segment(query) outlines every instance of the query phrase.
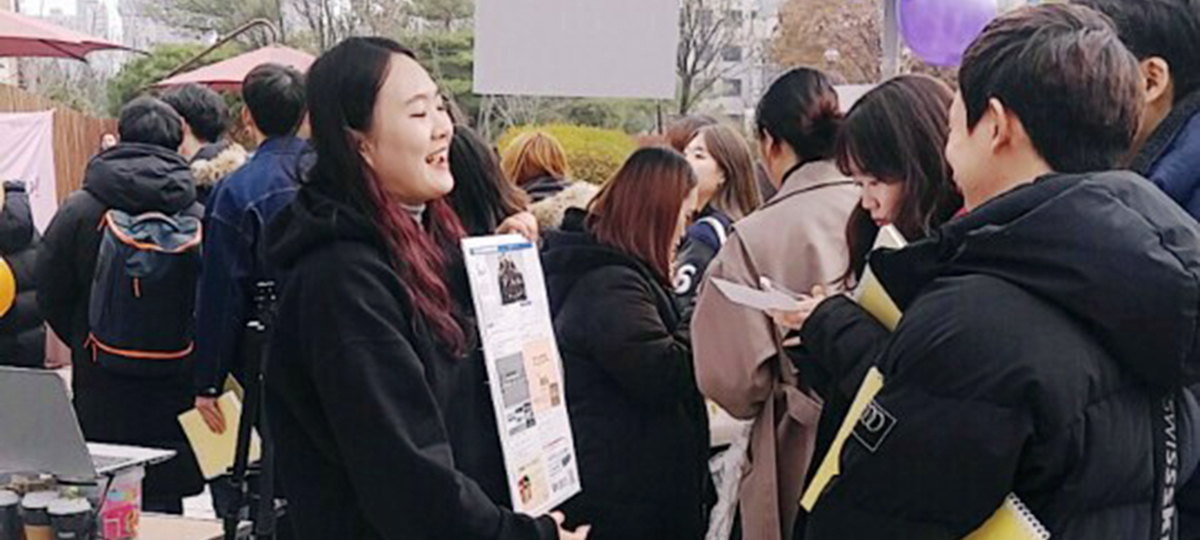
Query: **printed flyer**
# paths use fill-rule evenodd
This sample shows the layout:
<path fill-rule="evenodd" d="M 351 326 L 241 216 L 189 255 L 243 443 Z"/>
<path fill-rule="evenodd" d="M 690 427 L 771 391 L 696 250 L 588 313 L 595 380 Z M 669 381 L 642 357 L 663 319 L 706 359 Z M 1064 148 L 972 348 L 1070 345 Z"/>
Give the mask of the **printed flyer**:
<path fill-rule="evenodd" d="M 464 239 L 463 247 L 502 445 L 512 500 L 516 511 L 536 516 L 550 511 L 581 491 L 574 446 L 566 402 L 562 363 L 557 346 L 537 246 L 521 236 L 507 235 Z"/>

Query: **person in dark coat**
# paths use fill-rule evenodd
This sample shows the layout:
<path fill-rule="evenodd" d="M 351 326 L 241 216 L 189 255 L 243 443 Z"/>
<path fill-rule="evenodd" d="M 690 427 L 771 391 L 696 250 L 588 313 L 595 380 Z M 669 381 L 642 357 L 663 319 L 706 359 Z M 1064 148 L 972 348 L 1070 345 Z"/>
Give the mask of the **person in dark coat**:
<path fill-rule="evenodd" d="M 103 230 L 97 227 L 107 209 L 117 209 L 134 215 L 147 212 L 182 213 L 199 218 L 204 210 L 196 201 L 195 188 L 188 164 L 176 150 L 183 136 L 179 117 L 169 106 L 151 97 L 135 99 L 123 108 L 119 120 L 121 143 L 91 159 L 81 188 L 65 201 L 49 225 L 37 258 L 38 303 L 53 330 L 72 349 L 74 404 L 84 436 L 88 441 L 118 443 L 177 450 L 176 457 L 161 465 L 149 467 L 144 486 L 146 511 L 182 513 L 182 498 L 200 493 L 203 484 L 200 472 L 176 416 L 192 407 L 192 389 L 190 369 L 181 370 L 178 376 L 167 378 L 133 378 L 109 372 L 93 361 L 92 352 L 86 345 L 90 331 L 88 317 L 92 284 Z"/>
<path fill-rule="evenodd" d="M 320 57 L 309 70 L 306 90 L 316 161 L 295 199 L 268 228 L 269 260 L 285 275 L 267 363 L 267 413 L 277 444 L 279 473 L 287 493 L 292 523 L 297 539 L 401 539 L 576 540 L 587 534 L 563 531 L 550 516 L 532 517 L 515 513 L 500 500 L 506 486 L 499 439 L 482 360 L 472 352 L 474 329 L 463 305 L 469 303 L 459 251 L 463 228 L 444 196 L 453 186 L 448 157 L 452 127 L 437 86 L 407 48 L 383 38 L 349 38 Z"/>
<path fill-rule="evenodd" d="M 1085 6 L 1052 4 L 1016 10 L 993 21 L 967 50 L 951 112 L 947 156 L 969 212 L 906 249 L 873 253 L 869 264 L 904 315 L 877 361 L 885 385 L 855 426 L 840 456 L 840 473 L 825 489 L 809 518 L 806 539 L 883 538 L 935 540 L 962 538 L 989 519 L 1009 494 L 1018 496 L 1056 539 L 1196 538 L 1177 516 L 1195 514 L 1195 473 L 1200 457 L 1200 408 L 1190 387 L 1200 379 L 1200 355 L 1196 338 L 1200 325 L 1200 226 L 1158 189 L 1135 173 L 1111 171 L 1129 147 L 1140 113 L 1140 79 L 1136 59 L 1123 48 L 1106 18 Z M 822 333 L 854 328 L 851 312 L 821 305 Z M 845 333 L 838 341 L 878 339 Z M 802 333 L 803 341 L 831 338 Z M 861 351 L 844 358 L 868 358 Z"/>
<path fill-rule="evenodd" d="M 847 115 L 836 144 L 838 167 L 862 188 L 862 198 L 845 227 L 850 264 L 839 282 L 829 285 L 833 289 L 856 287 L 865 270 L 867 257 L 882 227 L 891 225 L 909 242 L 921 240 L 953 217 L 962 207 L 962 200 L 944 153 L 949 131 L 948 114 L 954 93 L 945 83 L 925 75 L 903 75 L 884 82 L 858 100 Z M 802 378 L 816 390 L 823 402 L 813 461 L 808 472 L 811 478 L 831 445 L 867 369 L 872 366 L 890 333 L 844 294 L 826 298 L 823 293 L 801 302 L 796 312 L 776 314 L 776 322 L 788 330 L 802 330 L 801 346 L 787 347 Z M 804 519 L 800 519 L 794 532 L 795 538 L 803 538 Z M 819 306 L 819 315 L 811 314 Z"/>
<path fill-rule="evenodd" d="M 190 163 L 196 186 L 198 202 L 207 207 L 210 195 L 218 183 L 238 169 L 247 161 L 248 155 L 244 147 L 225 137 L 229 122 L 229 112 L 223 98 L 213 90 L 197 84 L 187 84 L 164 94 L 161 99 L 176 111 L 183 120 L 184 138 L 179 151 Z"/>
<path fill-rule="evenodd" d="M 21 367 L 40 368 L 45 367 L 46 355 L 46 336 L 43 318 L 37 304 L 37 280 L 35 269 L 38 248 L 41 238 L 34 225 L 29 199 L 23 183 L 10 181 L 3 184 L 4 193 L 0 200 L 0 254 L 10 267 L 16 282 L 17 294 L 14 304 L 0 320 L 0 364 Z"/>
<path fill-rule="evenodd" d="M 1147 0 L 1136 2 L 1121 0 L 1073 0 L 1073 2 L 1093 8 L 1111 17 L 1124 44 L 1138 57 L 1145 83 L 1145 110 L 1128 165 L 1130 169 L 1149 179 L 1183 207 L 1195 218 L 1200 219 L 1200 68 L 1200 3 L 1196 0 Z"/>
<path fill-rule="evenodd" d="M 593 523 L 592 540 L 700 539 L 707 529 L 709 432 L 704 402 L 695 382 L 687 320 L 681 317 L 668 281 L 673 252 L 696 205 L 695 176 L 682 156 L 670 149 L 652 148 L 636 151 L 601 192 L 588 213 L 570 211 L 562 232 L 549 236 L 543 259 L 554 325 L 564 363 L 566 398 L 573 430 L 583 492 L 564 505 L 569 517 Z"/>

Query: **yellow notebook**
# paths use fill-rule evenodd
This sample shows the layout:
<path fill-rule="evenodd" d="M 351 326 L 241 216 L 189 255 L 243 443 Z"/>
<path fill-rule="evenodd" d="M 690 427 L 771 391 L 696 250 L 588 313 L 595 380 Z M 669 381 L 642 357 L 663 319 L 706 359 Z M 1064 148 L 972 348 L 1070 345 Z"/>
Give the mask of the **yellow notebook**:
<path fill-rule="evenodd" d="M 889 330 L 894 330 L 898 324 L 902 313 L 891 298 L 868 265 L 859 283 L 849 297 L 856 302 L 875 317 Z M 899 249 L 904 247 L 907 243 L 903 236 L 894 225 L 888 225 L 881 228 L 872 250 L 883 248 Z"/>
<path fill-rule="evenodd" d="M 226 429 L 221 435 L 211 431 L 198 410 L 192 409 L 180 415 L 178 419 L 196 456 L 198 464 L 205 479 L 210 480 L 227 473 L 233 465 L 241 413 L 241 401 L 234 390 L 229 390 L 217 400 L 225 419 Z M 261 444 L 257 433 L 252 430 L 250 446 L 250 463 L 258 461 L 261 456 Z"/>
<path fill-rule="evenodd" d="M 810 513 L 831 480 L 839 474 L 840 458 L 846 441 L 866 409 L 883 387 L 884 381 L 882 373 L 873 366 L 867 373 L 835 438 L 828 453 L 824 457 L 801 499 L 801 506 Z M 963 540 L 1048 540 L 1051 535 L 1015 494 L 1010 494 L 989 520 Z M 886 291 L 868 268 L 853 297 L 856 301 L 890 330 L 894 330 L 902 314 Z M 874 247 L 899 248 L 905 246 L 903 238 L 893 226 L 887 226 L 881 231 Z"/>

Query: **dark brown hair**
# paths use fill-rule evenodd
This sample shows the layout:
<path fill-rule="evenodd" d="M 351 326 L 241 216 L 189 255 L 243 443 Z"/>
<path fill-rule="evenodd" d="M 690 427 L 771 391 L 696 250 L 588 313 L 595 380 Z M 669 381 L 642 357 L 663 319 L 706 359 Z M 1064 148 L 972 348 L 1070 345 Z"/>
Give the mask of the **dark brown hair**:
<path fill-rule="evenodd" d="M 447 197 L 468 233 L 472 235 L 483 235 L 492 234 L 503 220 L 524 210 L 527 205 L 527 196 L 522 190 L 505 178 L 500 166 L 498 157 L 492 148 L 469 127 L 458 125 L 455 129 L 450 148 L 449 158 L 451 171 L 456 185 Z"/>
<path fill-rule="evenodd" d="M 681 154 L 669 148 L 653 147 L 639 149 L 631 155 L 618 172 L 604 186 L 589 207 L 588 226 L 599 242 L 613 247 L 648 264 L 665 284 L 671 273 L 671 254 L 681 208 L 697 181 L 691 167 Z"/>
<path fill-rule="evenodd" d="M 825 160 L 833 157 L 835 140 L 840 127 L 842 116 L 838 96 L 831 80 L 825 73 L 811 68 L 796 68 L 784 74 L 774 81 L 760 100 L 756 113 L 756 125 L 759 137 L 768 134 L 773 138 L 790 146 L 802 163 Z"/>
<path fill-rule="evenodd" d="M 862 97 L 848 113 L 837 141 L 837 163 L 843 174 L 852 175 L 856 172 L 873 177 L 887 184 L 902 184 L 901 193 L 893 223 L 908 241 L 922 238 L 953 216 L 962 207 L 962 198 L 953 180 L 951 168 L 944 154 L 949 129 L 948 114 L 953 98 L 952 90 L 942 81 L 923 75 L 904 75 L 885 82 Z M 860 205 L 855 207 L 847 227 L 847 237 L 851 263 L 844 280 L 861 275 L 878 230 L 869 213 Z"/>
<path fill-rule="evenodd" d="M 725 182 L 719 187 L 710 204 L 735 221 L 748 215 L 761 205 L 761 196 L 758 188 L 751 151 L 743 137 L 736 131 L 728 126 L 715 124 L 700 129 L 695 136 L 703 137 L 708 153 L 715 162 L 725 178 Z"/>
<path fill-rule="evenodd" d="M 1072 4 L 1047 4 L 1017 9 L 990 22 L 967 50 L 958 76 L 970 129 L 974 129 L 988 109 L 990 99 L 997 99 L 1020 120 L 1038 153 L 1057 172 L 1076 173 L 1113 169 L 1127 152 L 1139 127 L 1143 105 L 1142 78 L 1137 60 L 1120 41 L 1108 17 L 1092 9 Z"/>

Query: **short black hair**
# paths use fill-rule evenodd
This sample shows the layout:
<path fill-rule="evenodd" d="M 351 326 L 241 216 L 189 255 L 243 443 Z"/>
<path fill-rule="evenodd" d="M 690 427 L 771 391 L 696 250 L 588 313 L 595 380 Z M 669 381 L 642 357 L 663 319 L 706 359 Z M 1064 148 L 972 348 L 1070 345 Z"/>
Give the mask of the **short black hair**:
<path fill-rule="evenodd" d="M 1019 118 L 1039 155 L 1057 172 L 1074 173 L 1113 169 L 1129 149 L 1139 126 L 1143 105 L 1141 74 L 1137 60 L 1121 43 L 1109 17 L 1087 7 L 1068 4 L 1047 4 L 1017 9 L 993 20 L 967 49 L 958 77 L 969 128 L 973 130 L 989 108 L 989 100 L 996 98 Z"/>
<path fill-rule="evenodd" d="M 1139 60 L 1155 57 L 1161 58 L 1169 64 L 1176 94 L 1175 99 L 1179 100 L 1200 88 L 1200 0 L 1074 0 L 1074 2 L 1097 10 L 1111 17 L 1122 41 Z"/>
<path fill-rule="evenodd" d="M 196 137 L 206 143 L 216 143 L 226 131 L 229 120 L 228 108 L 221 96 L 209 88 L 195 84 L 188 84 L 162 95 L 161 99 L 175 110 L 189 126 Z"/>
<path fill-rule="evenodd" d="M 303 119 L 306 109 L 305 76 L 295 69 L 281 64 L 263 64 L 251 71 L 243 81 L 242 91 L 244 100 L 258 129 L 269 137 L 284 136 L 294 133 Z"/>
<path fill-rule="evenodd" d="M 159 146 L 177 152 L 183 140 L 182 120 L 176 111 L 160 99 L 148 96 L 142 96 L 131 101 L 122 108 L 118 122 L 118 130 L 121 141 L 125 143 L 139 143 Z"/>
<path fill-rule="evenodd" d="M 843 119 L 837 94 L 832 81 L 826 73 L 810 68 L 796 68 L 782 75 L 771 84 L 757 106 L 756 115 L 756 126 L 759 137 L 766 134 L 789 145 L 802 162 L 831 159 L 835 153 L 835 142 Z"/>

